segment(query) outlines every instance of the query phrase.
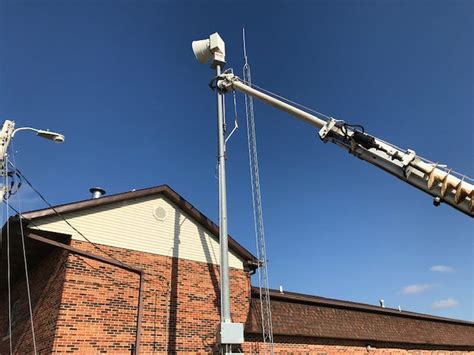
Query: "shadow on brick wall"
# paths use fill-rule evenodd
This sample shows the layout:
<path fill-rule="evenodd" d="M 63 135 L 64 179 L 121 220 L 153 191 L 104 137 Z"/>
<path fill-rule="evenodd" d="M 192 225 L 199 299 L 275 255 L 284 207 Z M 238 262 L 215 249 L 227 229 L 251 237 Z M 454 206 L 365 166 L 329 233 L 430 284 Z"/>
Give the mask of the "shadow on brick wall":
<path fill-rule="evenodd" d="M 38 353 L 47 354 L 52 352 L 55 330 L 59 312 L 64 281 L 67 257 L 67 253 L 61 250 L 55 250 L 51 248 L 37 264 L 29 267 L 29 276 L 36 343 Z M 20 354 L 33 353 L 33 343 L 25 277 L 24 270 L 15 270 L 19 275 L 13 275 L 15 280 L 11 287 L 11 305 L 12 333 L 11 342 L 13 353 Z M 0 353 L 10 353 L 8 298 L 7 285 L 2 285 L 0 293 Z M 27 239 L 27 261 L 30 249 L 28 244 L 34 244 L 34 242 Z M 2 268 L 1 273 L 7 273 L 6 269 Z M 19 254 L 13 257 L 20 257 Z M 11 262 L 16 261 L 12 258 Z"/>
<path fill-rule="evenodd" d="M 180 237 L 182 221 L 180 223 L 181 215 L 178 208 L 175 211 L 173 246 L 171 266 L 170 291 L 169 295 L 170 299 L 169 304 L 168 331 L 167 347 L 169 354 L 176 354 L 177 350 L 177 318 L 178 296 L 178 286 L 179 266 L 179 262 L 178 255 L 179 257 Z"/>
<path fill-rule="evenodd" d="M 179 321 L 178 317 L 179 299 L 179 288 L 182 283 L 180 279 L 184 270 L 180 270 L 180 261 L 179 257 L 180 247 L 180 237 L 183 223 L 187 218 L 176 208 L 175 213 L 174 227 L 173 248 L 171 266 L 171 273 L 169 289 L 169 308 L 167 336 L 167 350 L 168 354 L 175 354 L 183 350 L 183 346 L 180 342 L 179 338 L 185 335 L 179 333 L 177 326 Z M 220 293 L 219 282 L 219 276 L 217 268 L 213 263 L 216 258 L 209 246 L 208 241 L 203 231 L 199 229 L 199 236 L 206 260 L 207 264 L 207 268 L 212 286 L 213 291 L 212 298 L 208 300 L 213 306 L 217 314 L 219 314 Z M 215 332 L 202 338 L 203 346 L 207 351 L 212 351 L 215 347 Z"/>

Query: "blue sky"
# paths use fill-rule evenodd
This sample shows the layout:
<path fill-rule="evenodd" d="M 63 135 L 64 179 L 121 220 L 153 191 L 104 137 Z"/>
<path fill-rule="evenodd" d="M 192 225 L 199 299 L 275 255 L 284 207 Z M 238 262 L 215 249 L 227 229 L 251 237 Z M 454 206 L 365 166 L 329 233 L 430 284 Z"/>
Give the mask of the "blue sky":
<path fill-rule="evenodd" d="M 195 61 L 190 42 L 218 31 L 226 42 L 228 65 L 240 75 L 243 62 L 241 28 L 246 27 L 248 53 L 255 84 L 347 122 L 363 124 L 371 134 L 473 176 L 473 84 L 474 80 L 473 23 L 474 4 L 470 1 L 325 1 L 220 2 L 128 1 L 0 1 L 0 118 L 16 120 L 18 126 L 31 126 L 60 131 L 66 135 L 66 144 L 55 145 L 25 133 L 14 138 L 17 165 L 53 204 L 89 198 L 88 187 L 100 185 L 110 194 L 167 183 L 211 218 L 217 220 L 215 97 L 207 86 L 213 72 Z M 473 261 L 474 235 L 472 219 L 446 206 L 433 208 L 430 197 L 340 150 L 336 146 L 321 144 L 313 127 L 257 102 L 255 109 L 270 280 L 270 287 L 373 304 L 383 297 L 387 306 L 474 321 Z M 255 251 L 243 97 L 237 97 L 241 128 L 228 143 L 229 233 L 250 250 Z M 27 187 L 22 192 L 24 209 L 43 207 Z M 232 118 L 232 103 L 228 97 L 228 118 Z"/>

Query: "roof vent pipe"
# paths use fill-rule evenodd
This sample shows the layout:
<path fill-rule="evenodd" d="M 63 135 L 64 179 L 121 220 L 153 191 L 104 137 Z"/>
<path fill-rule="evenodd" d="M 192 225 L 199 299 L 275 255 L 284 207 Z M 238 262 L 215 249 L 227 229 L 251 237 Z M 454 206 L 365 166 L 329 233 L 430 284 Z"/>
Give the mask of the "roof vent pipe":
<path fill-rule="evenodd" d="M 93 187 L 88 190 L 92 193 L 91 199 L 97 199 L 99 198 L 107 192 L 103 189 L 99 187 Z"/>

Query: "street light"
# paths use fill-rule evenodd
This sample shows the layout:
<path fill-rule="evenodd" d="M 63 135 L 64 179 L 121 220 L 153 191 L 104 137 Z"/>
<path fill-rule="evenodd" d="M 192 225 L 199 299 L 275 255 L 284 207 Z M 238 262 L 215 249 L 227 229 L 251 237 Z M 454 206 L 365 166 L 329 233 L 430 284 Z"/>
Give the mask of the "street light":
<path fill-rule="evenodd" d="M 227 214 L 226 180 L 225 167 L 225 130 L 223 116 L 223 110 L 224 94 L 217 88 L 218 152 L 219 180 L 219 230 L 220 252 L 221 304 L 221 319 L 219 335 L 219 339 L 222 349 L 225 354 L 230 353 L 232 344 L 242 344 L 244 340 L 243 324 L 239 323 L 233 323 L 231 319 L 230 304 L 229 270 L 228 259 L 228 237 Z M 209 38 L 192 42 L 192 48 L 195 56 L 199 63 L 204 64 L 212 60 L 211 67 L 215 68 L 217 77 L 221 76 L 221 70 L 225 64 L 225 44 L 218 33 L 212 33 Z"/>
<path fill-rule="evenodd" d="M 2 129 L 0 132 L 0 169 L 3 174 L 4 169 L 4 165 L 5 159 L 10 141 L 18 131 L 31 131 L 36 132 L 36 135 L 46 139 L 51 140 L 57 143 L 63 143 L 65 139 L 64 135 L 54 132 L 47 130 L 42 130 L 29 127 L 22 127 L 15 129 L 15 121 L 6 120 L 3 125 Z"/>
<path fill-rule="evenodd" d="M 14 130 L 11 136 L 11 138 L 13 138 L 17 132 L 22 131 L 26 131 L 24 130 L 36 132 L 37 136 L 39 136 L 46 139 L 54 141 L 56 143 L 63 143 L 65 139 L 64 135 L 60 134 L 61 133 L 52 132 L 48 130 L 41 130 L 29 127 L 21 127 Z"/>
<path fill-rule="evenodd" d="M 51 140 L 57 143 L 63 143 L 65 139 L 64 135 L 54 132 L 47 130 L 42 130 L 29 127 L 22 127 L 15 129 L 15 122 L 6 119 L 0 132 L 0 174 L 5 174 L 5 160 L 7 153 L 8 147 L 11 140 L 17 132 L 22 131 L 31 131 L 36 132 L 36 135 L 46 139 Z M 8 186 L 3 186 L 0 190 L 0 196 L 2 200 Z"/>
<path fill-rule="evenodd" d="M 56 143 L 63 143 L 65 140 L 65 136 L 61 134 L 56 132 L 52 132 L 48 130 L 43 130 L 37 129 L 30 127 L 25 127 L 15 128 L 15 121 L 5 120 L 0 135 L 0 174 L 5 173 L 5 159 L 10 141 L 11 141 L 17 132 L 22 131 L 31 131 L 35 132 L 37 136 L 50 140 Z M 9 187 L 5 186 L 0 190 L 0 195 L 3 200 L 3 195 L 8 188 Z"/>

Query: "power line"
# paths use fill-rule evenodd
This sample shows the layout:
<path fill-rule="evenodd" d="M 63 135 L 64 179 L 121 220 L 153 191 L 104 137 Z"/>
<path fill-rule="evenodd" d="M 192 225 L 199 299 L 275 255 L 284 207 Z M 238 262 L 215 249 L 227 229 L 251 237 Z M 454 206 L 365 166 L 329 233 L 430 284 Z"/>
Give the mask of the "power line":
<path fill-rule="evenodd" d="M 89 263 L 87 262 L 81 257 L 77 255 L 73 254 L 70 254 L 80 259 L 89 266 L 115 282 L 117 284 L 132 286 L 132 285 L 128 283 L 128 284 L 118 280 L 107 274 L 99 269 L 96 268 Z M 25 219 L 20 211 L 16 209 L 15 209 L 11 204 L 7 206 L 14 211 L 19 217 L 20 215 L 20 220 Z M 45 232 L 49 232 L 48 231 L 43 229 L 33 222 L 29 220 L 28 222 L 39 231 Z M 157 275 L 155 276 L 159 276 L 161 275 Z M 116 260 L 118 259 L 113 259 Z"/>
<path fill-rule="evenodd" d="M 89 266 L 97 271 L 115 282 L 115 283 L 125 285 L 132 286 L 134 286 L 129 283 L 122 281 L 116 279 L 99 269 L 91 265 L 90 263 L 86 262 L 84 258 L 74 254 L 70 254 L 80 259 Z M 160 280 L 168 282 L 167 278 L 159 274 L 147 272 L 147 275 L 155 277 Z M 7 206 L 12 210 L 19 216 L 23 219 L 25 219 L 20 211 L 15 208 L 10 204 Z M 48 232 L 47 230 L 42 229 L 36 224 L 32 221 L 28 220 L 28 223 L 35 227 L 37 231 Z M 116 257 L 113 259 L 117 261 Z M 122 263 L 122 265 L 126 265 L 127 266 L 126 264 Z"/>
<path fill-rule="evenodd" d="M 6 222 L 7 244 L 7 277 L 8 299 L 8 316 L 9 338 L 9 345 L 10 355 L 14 354 L 13 353 L 12 336 L 12 321 L 11 298 L 11 280 L 10 245 L 10 229 L 9 212 L 8 208 L 9 204 L 9 195 L 7 192 L 6 197 L 6 202 L 5 200 L 7 206 L 6 211 Z M 4 188 L 8 190 L 8 183 L 9 185 L 8 176 L 8 155 L 5 155 L 5 159 L 6 163 L 4 167 L 5 183 Z"/>
<path fill-rule="evenodd" d="M 100 270 L 100 269 L 96 268 L 89 263 L 84 260 L 85 259 L 77 255 L 71 254 L 80 259 L 84 261 L 87 265 L 96 270 L 96 271 L 101 273 L 105 276 L 109 278 L 118 284 L 126 284 L 126 282 L 118 280 Z M 160 280 L 163 281 L 169 282 L 167 278 L 159 274 L 147 272 L 147 274 L 146 275 L 155 277 Z M 29 220 L 28 222 L 36 228 L 36 230 L 44 232 L 49 232 L 46 230 L 42 229 L 36 224 L 34 222 Z M 16 209 L 15 209 L 11 204 L 7 206 L 12 210 L 18 215 L 22 215 L 22 213 Z M 127 285 L 131 286 L 131 283 Z M 24 217 L 21 218 L 25 219 Z M 118 259 L 113 259 L 116 260 Z"/>
<path fill-rule="evenodd" d="M 33 346 L 34 354 L 37 355 L 37 349 L 35 331 L 32 306 L 30 286 L 29 279 L 28 270 L 28 266 L 26 253 L 25 240 L 24 230 L 22 220 L 22 214 L 20 213 L 19 217 L 20 219 L 20 228 L 22 248 L 24 264 L 25 272 L 25 277 L 27 292 L 29 311 L 31 330 L 33 342 Z M 16 165 L 13 142 L 11 144 L 11 148 L 14 164 Z M 21 205 L 20 199 L 18 193 L 17 195 L 18 208 L 21 212 Z M 6 169 L 8 173 L 8 164 Z"/>
<path fill-rule="evenodd" d="M 75 227 L 50 203 L 47 200 L 32 184 L 20 170 L 15 167 L 15 170 L 19 175 L 30 187 L 53 211 L 53 212 L 71 228 L 83 238 L 97 249 L 112 259 L 118 262 L 122 265 L 130 268 L 131 266 L 118 259 L 112 254 L 100 248 L 97 244 L 93 242 L 82 233 Z"/>

